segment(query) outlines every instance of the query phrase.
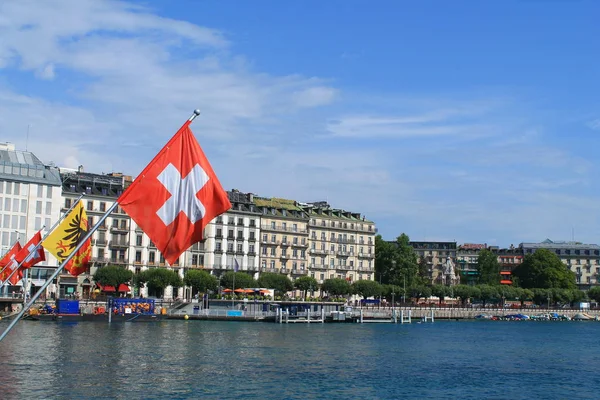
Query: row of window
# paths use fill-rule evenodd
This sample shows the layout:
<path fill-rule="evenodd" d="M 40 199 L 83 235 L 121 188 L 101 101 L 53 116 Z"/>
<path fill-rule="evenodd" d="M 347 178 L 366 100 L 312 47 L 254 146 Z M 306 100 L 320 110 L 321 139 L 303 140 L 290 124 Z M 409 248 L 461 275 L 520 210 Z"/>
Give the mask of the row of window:
<path fill-rule="evenodd" d="M 349 229 L 354 230 L 355 228 L 359 230 L 365 230 L 364 224 L 360 224 L 350 223 L 339 221 L 329 221 L 323 220 L 319 221 L 315 219 L 311 219 L 310 224 L 314 226 L 318 226 L 336 228 Z M 370 232 L 374 232 L 374 229 L 372 225 L 367 225 L 366 231 Z"/>
<path fill-rule="evenodd" d="M 15 182 L 0 181 L 0 194 L 5 194 L 21 196 L 27 196 L 31 194 L 29 192 L 30 188 L 30 184 L 25 183 Z M 44 198 L 44 194 L 47 199 L 52 199 L 53 187 L 51 186 L 36 184 L 31 184 L 31 189 L 36 190 L 37 198 Z"/>
<path fill-rule="evenodd" d="M 235 224 L 236 222 L 236 218 L 232 216 L 221 216 L 217 217 L 216 223 L 221 224 L 229 224 L 227 223 Z M 245 226 L 244 218 L 242 217 L 238 217 L 237 220 L 237 225 L 240 226 Z M 256 220 L 254 219 L 250 219 L 249 222 L 249 226 L 252 227 L 256 227 Z"/>

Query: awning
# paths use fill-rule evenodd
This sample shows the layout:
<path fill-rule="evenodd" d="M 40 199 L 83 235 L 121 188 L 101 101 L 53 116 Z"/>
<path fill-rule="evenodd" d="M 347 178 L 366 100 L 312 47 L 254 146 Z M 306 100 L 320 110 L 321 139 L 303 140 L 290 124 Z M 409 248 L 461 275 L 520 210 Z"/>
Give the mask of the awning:
<path fill-rule="evenodd" d="M 510 275 L 513 273 L 510 271 L 501 271 L 500 274 L 503 275 Z"/>
<path fill-rule="evenodd" d="M 114 292 L 116 291 L 114 287 L 115 286 L 108 285 L 104 285 L 98 284 L 96 285 L 101 291 L 106 292 Z"/>
<path fill-rule="evenodd" d="M 118 292 L 130 292 L 130 287 L 126 284 L 120 284 L 118 288 Z"/>
<path fill-rule="evenodd" d="M 225 289 L 223 290 L 222 291 L 222 292 L 227 293 L 229 293 L 233 291 L 230 289 Z"/>
<path fill-rule="evenodd" d="M 508 284 L 508 285 L 512 284 L 512 281 L 510 280 L 501 280 L 500 283 L 503 284 Z"/>

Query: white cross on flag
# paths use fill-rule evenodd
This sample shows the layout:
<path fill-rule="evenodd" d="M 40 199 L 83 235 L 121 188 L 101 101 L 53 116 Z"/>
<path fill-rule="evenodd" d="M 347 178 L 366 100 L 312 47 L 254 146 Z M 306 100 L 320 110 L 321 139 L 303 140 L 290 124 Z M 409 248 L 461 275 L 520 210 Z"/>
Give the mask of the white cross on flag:
<path fill-rule="evenodd" d="M 27 269 L 40 262 L 45 260 L 45 253 L 44 249 L 41 244 L 35 249 L 38 244 L 42 241 L 41 231 L 38 231 L 25 245 L 17 254 L 15 258 L 18 263 L 22 263 L 21 265 L 21 269 Z"/>
<path fill-rule="evenodd" d="M 213 219 L 231 208 L 227 193 L 223 188 L 204 153 L 189 127 L 191 121 L 187 121 L 120 197 L 117 201 L 123 209 L 150 238 L 171 266 L 175 263 L 180 255 L 193 244 L 201 240 L 205 226 Z"/>

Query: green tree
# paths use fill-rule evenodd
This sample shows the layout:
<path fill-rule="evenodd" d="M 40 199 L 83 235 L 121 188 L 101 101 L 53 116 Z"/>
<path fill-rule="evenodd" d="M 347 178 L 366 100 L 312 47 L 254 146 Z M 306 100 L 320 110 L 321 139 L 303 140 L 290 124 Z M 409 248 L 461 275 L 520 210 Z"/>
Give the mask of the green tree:
<path fill-rule="evenodd" d="M 430 287 L 425 285 L 415 285 L 410 287 L 409 292 L 412 298 L 414 298 L 417 304 L 418 304 L 421 298 L 425 298 L 426 299 L 430 297 L 432 293 L 432 291 Z"/>
<path fill-rule="evenodd" d="M 169 286 L 176 288 L 181 287 L 183 284 L 182 280 L 176 271 L 164 268 L 153 268 L 141 272 L 137 275 L 136 280 L 140 285 L 146 284 L 148 288 L 150 296 L 162 297 L 164 293 L 164 289 Z"/>
<path fill-rule="evenodd" d="M 404 300 L 406 301 L 408 298 L 408 287 L 406 295 L 403 292 L 403 287 L 392 285 L 381 285 L 382 291 L 382 295 L 387 301 L 392 302 L 396 302 L 402 300 L 402 297 L 405 296 Z"/>
<path fill-rule="evenodd" d="M 444 285 L 433 285 L 431 288 L 431 292 L 433 296 L 435 296 L 439 298 L 439 303 L 440 305 L 444 302 L 445 298 L 445 296 L 449 294 L 450 292 L 446 286 Z"/>
<path fill-rule="evenodd" d="M 252 288 L 257 286 L 256 281 L 248 274 L 244 272 L 237 272 L 229 271 L 221 276 L 221 287 L 232 289 L 235 285 L 235 289 L 244 288 Z M 235 282 L 234 281 L 235 276 Z"/>
<path fill-rule="evenodd" d="M 455 296 L 459 298 L 462 304 L 462 306 L 466 306 L 467 303 L 470 298 L 472 298 L 472 292 L 473 294 L 472 286 L 461 284 L 453 287 L 453 292 Z"/>
<path fill-rule="evenodd" d="M 478 285 L 480 292 L 479 298 L 482 302 L 484 307 L 485 307 L 487 303 L 494 299 L 497 299 L 499 296 L 497 289 L 495 286 L 487 285 Z"/>
<path fill-rule="evenodd" d="M 332 278 L 324 281 L 320 289 L 327 292 L 329 296 L 345 296 L 351 293 L 352 289 L 349 283 L 345 279 L 337 278 Z"/>
<path fill-rule="evenodd" d="M 118 266 L 105 266 L 105 267 L 98 268 L 93 277 L 94 281 L 103 285 L 108 285 L 112 286 L 117 290 L 120 284 L 125 284 L 129 283 L 133 279 L 133 275 L 132 271 L 122 267 Z"/>
<path fill-rule="evenodd" d="M 393 242 L 384 241 L 379 234 L 375 240 L 375 267 L 376 273 L 375 280 L 383 284 L 391 284 L 401 286 L 405 284 L 409 287 L 415 284 L 420 284 L 421 282 L 417 281 L 418 273 L 418 267 L 417 256 L 413 249 L 409 243 L 409 237 L 403 233 Z"/>
<path fill-rule="evenodd" d="M 538 249 L 535 253 L 526 255 L 523 262 L 514 269 L 513 275 L 517 277 L 521 287 L 542 289 L 546 288 L 569 289 L 577 289 L 575 272 L 569 270 L 568 268 L 555 253 L 547 249 Z"/>
<path fill-rule="evenodd" d="M 298 278 L 293 282 L 294 288 L 303 292 L 303 298 L 307 299 L 306 298 L 308 290 L 317 290 L 319 286 L 317 281 L 315 278 L 308 276 L 303 276 Z"/>
<path fill-rule="evenodd" d="M 262 287 L 270 289 L 274 289 L 276 294 L 282 296 L 295 288 L 292 282 L 286 275 L 277 273 L 270 273 L 266 272 L 261 274 L 257 282 L 259 287 Z"/>
<path fill-rule="evenodd" d="M 497 255 L 491 251 L 487 249 L 482 249 L 479 254 L 477 262 L 478 280 L 479 284 L 492 285 L 500 285 L 500 265 L 497 258 Z"/>
<path fill-rule="evenodd" d="M 218 287 L 218 279 L 206 271 L 202 270 L 189 270 L 185 273 L 183 281 L 185 285 L 192 287 L 192 293 L 195 294 L 201 292 L 205 292 L 208 290 L 216 291 Z"/>
<path fill-rule="evenodd" d="M 352 288 L 353 292 L 359 295 L 365 299 L 371 297 L 377 297 L 382 295 L 382 286 L 377 282 L 369 280 L 358 280 L 352 284 Z"/>
<path fill-rule="evenodd" d="M 587 295 L 589 298 L 597 302 L 600 302 L 600 288 L 599 286 L 595 286 L 588 290 Z"/>

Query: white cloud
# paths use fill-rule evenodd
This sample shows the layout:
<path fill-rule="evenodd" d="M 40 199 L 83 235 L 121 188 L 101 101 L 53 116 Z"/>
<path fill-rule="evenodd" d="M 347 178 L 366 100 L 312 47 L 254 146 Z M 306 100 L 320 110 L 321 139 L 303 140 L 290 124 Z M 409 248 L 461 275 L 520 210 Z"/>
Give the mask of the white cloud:
<path fill-rule="evenodd" d="M 303 201 L 327 200 L 335 206 L 365 213 L 382 225 L 384 235 L 391 238 L 405 230 L 414 237 L 439 237 L 480 242 L 509 237 L 535 239 L 560 233 L 563 216 L 583 226 L 581 234 L 591 238 L 598 230 L 589 221 L 597 218 L 597 194 L 590 183 L 598 170 L 593 162 L 545 141 L 542 123 L 513 99 L 491 95 L 456 96 L 352 93 L 330 84 L 334 80 L 298 75 L 279 76 L 257 71 L 242 55 L 234 54 L 227 37 L 221 31 L 158 16 L 152 9 L 121 2 L 80 1 L 34 2 L 0 2 L 0 69 L 30 73 L 45 89 L 10 79 L 0 83 L 0 137 L 24 149 L 27 124 L 32 125 L 28 148 L 44 160 L 72 168 L 82 164 L 88 172 L 121 171 L 135 176 L 197 107 L 203 112 L 192 127 L 224 185 L 264 195 L 294 198 Z M 570 198 L 561 197 L 563 188 L 569 191 Z"/>

